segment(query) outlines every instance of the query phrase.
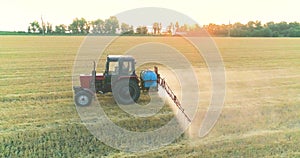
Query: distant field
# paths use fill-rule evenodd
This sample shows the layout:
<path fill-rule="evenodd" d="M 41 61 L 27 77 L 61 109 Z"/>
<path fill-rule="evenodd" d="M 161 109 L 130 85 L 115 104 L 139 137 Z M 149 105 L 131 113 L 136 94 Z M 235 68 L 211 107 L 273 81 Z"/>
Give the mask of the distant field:
<path fill-rule="evenodd" d="M 84 37 L 34 36 L 0 36 L 0 157 L 22 157 L 26 156 L 37 157 L 91 157 L 95 156 L 124 157 L 130 156 L 137 157 L 214 157 L 260 157 L 264 156 L 279 157 L 300 157 L 300 38 L 214 38 L 224 60 L 226 72 L 226 95 L 224 109 L 215 127 L 207 137 L 203 138 L 189 137 L 189 130 L 173 143 L 158 150 L 142 153 L 127 153 L 116 150 L 104 144 L 91 135 L 81 122 L 73 102 L 72 81 L 72 72 L 74 59 Z M 122 37 L 116 41 L 115 45 L 110 46 L 106 53 L 117 54 L 129 48 L 131 44 L 156 41 L 166 43 L 173 46 L 180 51 L 190 60 L 197 73 L 200 85 L 201 97 L 197 119 L 201 120 L 206 110 L 211 95 L 210 88 L 209 74 L 203 59 L 192 46 L 181 47 L 186 41 L 180 38 L 170 40 L 166 37 Z M 121 126 L 125 126 L 131 130 L 142 131 L 155 129 L 165 124 L 173 115 L 169 107 L 165 106 L 160 112 L 158 117 L 148 119 L 149 126 L 145 127 L 141 124 L 146 121 L 142 119 L 136 120 L 121 112 L 112 99 L 111 94 L 97 97 L 104 104 L 104 108 L 115 123 Z M 142 96 L 140 103 L 147 102 L 147 96 Z M 199 123 L 195 122 L 193 128 L 197 127 Z M 120 115 L 125 119 L 119 120 Z M 98 68 L 104 67 L 100 63 Z"/>

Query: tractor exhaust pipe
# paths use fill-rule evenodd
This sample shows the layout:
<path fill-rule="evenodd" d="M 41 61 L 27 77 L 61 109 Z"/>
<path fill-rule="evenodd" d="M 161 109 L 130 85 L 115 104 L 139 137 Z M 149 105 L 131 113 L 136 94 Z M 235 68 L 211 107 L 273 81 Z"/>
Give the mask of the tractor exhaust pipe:
<path fill-rule="evenodd" d="M 93 67 L 92 74 L 92 78 L 90 82 L 90 88 L 93 92 L 97 91 L 95 89 L 95 85 L 96 71 L 96 64 L 94 60 L 93 63 Z"/>

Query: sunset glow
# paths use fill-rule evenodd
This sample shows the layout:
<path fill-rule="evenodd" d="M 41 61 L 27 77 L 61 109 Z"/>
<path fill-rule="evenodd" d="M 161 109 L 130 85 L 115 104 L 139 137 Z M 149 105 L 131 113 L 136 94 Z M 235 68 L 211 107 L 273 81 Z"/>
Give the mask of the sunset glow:
<path fill-rule="evenodd" d="M 145 7 L 159 7 L 171 9 L 185 14 L 189 16 L 201 25 L 210 23 L 225 24 L 238 22 L 245 23 L 251 20 L 259 20 L 263 23 L 271 21 L 277 22 L 284 21 L 291 22 L 296 21 L 300 21 L 299 16 L 296 12 L 298 10 L 297 6 L 298 1 L 294 0 L 278 1 L 266 0 L 262 1 L 256 0 L 214 0 L 208 1 L 194 0 L 186 1 L 184 4 L 183 1 L 174 1 L 130 0 L 125 2 L 120 0 L 101 1 L 97 0 L 76 1 L 66 1 L 54 0 L 50 1 L 28 0 L 26 1 L 20 0 L 5 1 L 0 10 L 1 18 L 0 30 L 4 31 L 26 31 L 28 24 L 35 20 L 40 20 L 42 15 L 45 21 L 52 23 L 54 25 L 71 23 L 74 18 L 79 17 L 83 17 L 88 20 L 92 20 L 100 18 L 104 19 L 124 11 L 136 8 Z"/>

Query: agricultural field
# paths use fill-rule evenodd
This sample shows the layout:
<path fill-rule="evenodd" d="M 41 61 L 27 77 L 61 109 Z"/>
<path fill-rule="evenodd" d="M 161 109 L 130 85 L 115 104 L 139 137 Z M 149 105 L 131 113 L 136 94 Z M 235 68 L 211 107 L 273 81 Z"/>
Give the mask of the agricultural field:
<path fill-rule="evenodd" d="M 116 40 L 114 44 L 108 47 L 105 54 L 118 54 L 129 49 L 131 45 L 146 42 L 161 42 L 171 45 L 181 52 L 191 63 L 197 74 L 200 92 L 200 99 L 198 112 L 190 128 L 171 144 L 156 150 L 138 153 L 120 151 L 104 144 L 91 134 L 82 123 L 73 102 L 72 75 L 74 60 L 84 38 L 80 36 L 0 36 L 0 157 L 139 157 L 269 157 L 300 157 L 300 38 L 213 38 L 223 58 L 226 71 L 226 90 L 225 103 L 221 115 L 212 131 L 205 138 L 198 138 L 196 133 L 205 114 L 211 97 L 211 83 L 209 74 L 205 61 L 199 54 L 194 47 L 185 45 L 186 40 L 176 37 L 122 37 Z M 132 131 L 147 131 L 156 129 L 167 123 L 174 115 L 171 104 L 167 104 L 153 117 L 135 118 L 122 111 L 113 100 L 111 94 L 97 95 L 97 97 L 107 115 L 115 124 Z M 142 105 L 147 103 L 149 99 L 147 95 L 142 95 L 139 101 Z M 97 70 L 103 71 L 104 65 L 104 58 L 100 58 Z"/>

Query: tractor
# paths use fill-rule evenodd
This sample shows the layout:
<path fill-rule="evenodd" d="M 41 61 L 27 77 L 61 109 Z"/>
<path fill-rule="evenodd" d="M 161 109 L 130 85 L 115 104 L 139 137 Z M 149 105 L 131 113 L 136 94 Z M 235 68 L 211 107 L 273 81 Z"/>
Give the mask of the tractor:
<path fill-rule="evenodd" d="M 75 102 L 77 106 L 86 106 L 90 105 L 96 93 L 102 93 L 113 92 L 113 97 L 117 103 L 126 105 L 131 104 L 135 102 L 139 99 L 141 90 L 157 89 L 157 81 L 159 75 L 157 71 L 157 67 L 155 67 L 155 71 L 145 70 L 141 71 L 140 78 L 137 75 L 135 69 L 135 60 L 132 56 L 124 55 L 108 55 L 107 57 L 105 70 L 104 73 L 96 73 L 95 62 L 94 63 L 94 68 L 92 74 L 86 75 L 80 75 L 80 86 L 73 87 L 75 94 Z"/>
<path fill-rule="evenodd" d="M 158 91 L 158 86 L 162 87 L 166 92 L 181 112 L 182 112 L 189 122 L 192 121 L 184 111 L 179 100 L 176 96 L 163 78 L 161 78 L 158 72 L 158 68 L 154 65 L 154 71 L 148 70 L 142 70 L 140 73 L 140 77 L 136 74 L 135 65 L 135 60 L 132 56 L 124 55 L 108 55 L 107 57 L 105 70 L 104 73 L 96 73 L 95 61 L 94 63 L 94 67 L 91 74 L 85 75 L 84 74 L 80 75 L 80 86 L 75 86 L 73 87 L 75 94 L 74 101 L 77 106 L 87 106 L 91 104 L 94 98 L 96 93 L 102 93 L 112 92 L 114 98 L 117 103 L 124 105 L 132 104 L 136 102 L 139 98 L 142 90 L 147 91 Z"/>

